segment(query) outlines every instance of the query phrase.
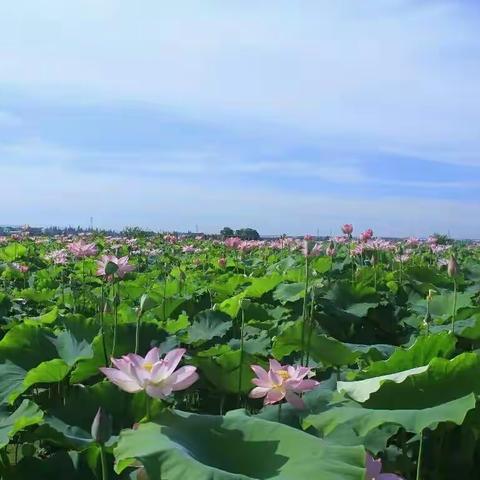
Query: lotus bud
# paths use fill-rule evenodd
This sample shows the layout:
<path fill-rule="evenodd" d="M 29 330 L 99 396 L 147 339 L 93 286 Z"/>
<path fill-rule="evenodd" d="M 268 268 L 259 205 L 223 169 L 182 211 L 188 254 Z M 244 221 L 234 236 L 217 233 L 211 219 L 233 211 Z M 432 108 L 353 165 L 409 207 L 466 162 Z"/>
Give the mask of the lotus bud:
<path fill-rule="evenodd" d="M 143 294 L 140 300 L 140 312 L 142 313 L 155 307 L 156 306 L 156 302 L 147 294 Z"/>
<path fill-rule="evenodd" d="M 423 326 L 428 329 L 428 327 L 431 322 L 432 318 L 429 312 L 425 315 L 423 322 Z"/>
<path fill-rule="evenodd" d="M 329 245 L 326 250 L 326 252 L 327 256 L 331 256 L 331 257 L 335 256 L 336 252 L 335 246 L 333 241 L 330 241 Z"/>
<path fill-rule="evenodd" d="M 314 242 L 313 241 L 309 239 L 305 239 L 303 243 L 303 255 L 306 257 L 310 255 L 314 246 Z"/>
<path fill-rule="evenodd" d="M 433 297 L 436 293 L 436 291 L 432 289 L 429 289 L 428 292 L 428 294 L 426 298 L 427 298 L 427 301 L 431 301 L 433 298 Z"/>
<path fill-rule="evenodd" d="M 456 259 L 454 255 L 452 255 L 449 260 L 447 266 L 447 271 L 449 276 L 452 277 L 456 276 L 458 273 L 459 267 Z"/>
<path fill-rule="evenodd" d="M 244 310 L 248 308 L 250 306 L 251 302 L 249 299 L 244 298 L 240 300 L 240 306 L 242 310 Z"/>
<path fill-rule="evenodd" d="M 100 444 L 104 444 L 110 439 L 112 432 L 112 424 L 111 417 L 100 407 L 98 410 L 91 427 L 91 433 L 92 437 L 96 442 Z"/>

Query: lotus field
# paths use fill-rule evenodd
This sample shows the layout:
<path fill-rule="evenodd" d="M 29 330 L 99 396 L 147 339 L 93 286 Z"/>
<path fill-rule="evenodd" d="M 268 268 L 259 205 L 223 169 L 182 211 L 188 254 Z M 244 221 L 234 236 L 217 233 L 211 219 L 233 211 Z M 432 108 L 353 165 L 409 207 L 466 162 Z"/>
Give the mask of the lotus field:
<path fill-rule="evenodd" d="M 391 241 L 376 238 L 370 229 L 356 236 L 351 225 L 344 225 L 339 236 L 328 240 L 282 238 L 264 241 L 166 235 L 111 237 L 98 234 L 57 237 L 32 237 L 26 234 L 0 238 L 0 475 L 2 479 L 274 480 L 439 480 L 480 478 L 480 408 L 476 403 L 480 388 L 480 246 L 437 237 Z"/>

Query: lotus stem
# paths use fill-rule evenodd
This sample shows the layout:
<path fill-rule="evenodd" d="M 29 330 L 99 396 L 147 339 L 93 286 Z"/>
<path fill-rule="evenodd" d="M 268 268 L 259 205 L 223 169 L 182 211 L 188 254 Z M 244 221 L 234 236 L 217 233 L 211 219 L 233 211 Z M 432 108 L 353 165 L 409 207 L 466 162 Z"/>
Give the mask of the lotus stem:
<path fill-rule="evenodd" d="M 101 444 L 100 447 L 101 466 L 102 470 L 102 480 L 108 480 L 108 471 L 106 459 L 105 448 L 103 444 Z"/>
<path fill-rule="evenodd" d="M 105 361 L 105 364 L 107 367 L 108 363 L 108 359 L 106 343 L 105 336 L 104 315 L 104 286 L 102 283 L 101 290 L 101 295 L 100 314 L 101 332 L 102 340 L 102 344 Z"/>
<path fill-rule="evenodd" d="M 118 317 L 118 304 L 117 300 L 118 294 L 118 283 L 114 279 L 112 287 L 113 304 L 114 310 L 114 327 L 112 345 L 112 350 L 111 357 L 114 357 L 115 355 L 117 337 Z"/>
<path fill-rule="evenodd" d="M 141 323 L 142 311 L 140 307 L 137 314 L 136 325 L 135 344 L 135 346 L 134 353 L 137 354 L 139 349 L 139 345 L 140 327 Z"/>
<path fill-rule="evenodd" d="M 421 480 L 421 462 L 423 447 L 423 430 L 420 434 L 420 442 L 418 456 L 417 463 L 416 480 Z"/>
<path fill-rule="evenodd" d="M 453 284 L 454 288 L 453 295 L 453 305 L 452 320 L 451 329 L 453 334 L 455 333 L 454 330 L 454 325 L 456 317 L 457 294 L 457 283 L 455 278 L 453 278 Z"/>
<path fill-rule="evenodd" d="M 147 422 L 149 422 L 151 418 L 151 400 L 148 394 L 145 394 L 146 401 L 145 405 L 146 413 L 145 417 Z"/>
<path fill-rule="evenodd" d="M 238 391 L 238 403 L 240 404 L 241 400 L 242 380 L 242 370 L 244 355 L 244 336 L 245 314 L 243 306 L 243 303 L 241 303 L 241 317 L 240 340 L 240 363 L 239 368 Z"/>
<path fill-rule="evenodd" d="M 305 337 L 307 325 L 308 309 L 308 299 L 309 277 L 309 258 L 307 254 L 305 257 L 305 286 L 304 293 L 303 312 L 302 316 L 303 320 L 301 338 L 301 345 L 302 351 L 301 364 L 304 365 L 305 355 Z"/>

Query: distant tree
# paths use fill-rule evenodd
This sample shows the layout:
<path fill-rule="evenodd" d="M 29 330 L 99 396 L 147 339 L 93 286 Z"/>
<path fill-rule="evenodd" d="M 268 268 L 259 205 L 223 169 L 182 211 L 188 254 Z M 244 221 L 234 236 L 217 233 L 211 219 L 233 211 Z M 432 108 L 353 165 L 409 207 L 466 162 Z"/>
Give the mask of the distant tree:
<path fill-rule="evenodd" d="M 235 234 L 233 230 L 229 227 L 224 227 L 220 232 L 220 236 L 221 234 L 223 238 L 233 237 Z"/>
<path fill-rule="evenodd" d="M 235 231 L 235 235 L 243 240 L 259 240 L 260 236 L 258 232 L 254 229 L 250 228 L 243 228 L 245 229 L 240 229 Z"/>
<path fill-rule="evenodd" d="M 448 245 L 453 243 L 453 240 L 446 234 L 434 233 L 432 236 L 437 239 L 437 244 L 442 245 Z"/>
<path fill-rule="evenodd" d="M 125 227 L 121 232 L 121 235 L 130 238 L 151 236 L 155 233 L 137 226 L 127 226 L 129 227 Z"/>

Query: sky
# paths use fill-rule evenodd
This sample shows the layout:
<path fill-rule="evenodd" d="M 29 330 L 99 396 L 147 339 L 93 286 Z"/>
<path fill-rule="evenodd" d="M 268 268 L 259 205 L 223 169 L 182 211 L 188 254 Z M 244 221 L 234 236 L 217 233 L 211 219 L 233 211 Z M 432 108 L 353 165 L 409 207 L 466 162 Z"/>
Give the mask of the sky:
<path fill-rule="evenodd" d="M 433 232 L 449 233 L 456 238 L 480 238 L 480 3 L 475 0 L 263 0 L 181 0 L 177 1 L 77 0 L 71 3 L 58 0 L 20 0 L 0 2 L 0 224 L 67 225 L 95 226 L 118 229 L 128 225 L 161 230 L 218 232 L 223 226 L 256 228 L 261 234 L 336 234 L 343 223 L 353 223 L 356 232 L 371 227 L 378 236 L 425 236 Z"/>

